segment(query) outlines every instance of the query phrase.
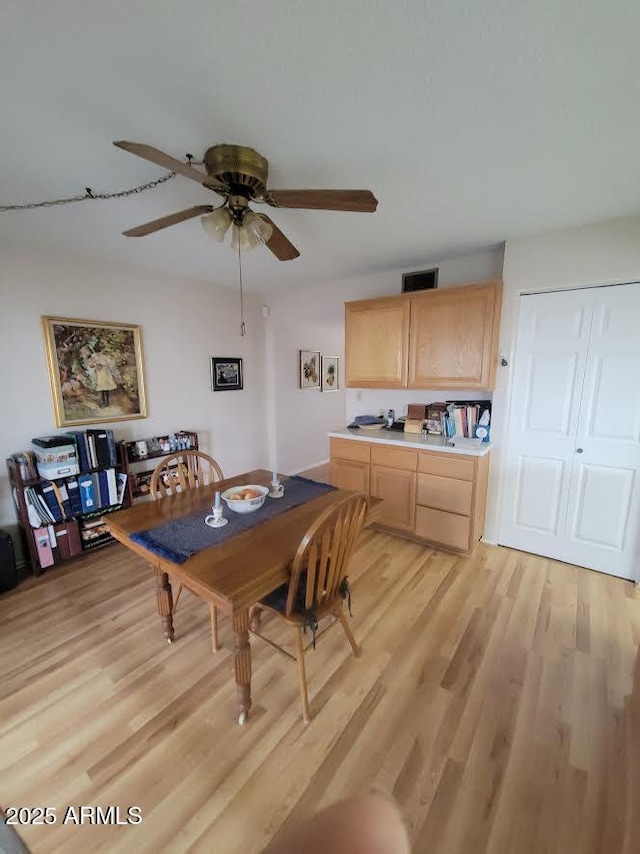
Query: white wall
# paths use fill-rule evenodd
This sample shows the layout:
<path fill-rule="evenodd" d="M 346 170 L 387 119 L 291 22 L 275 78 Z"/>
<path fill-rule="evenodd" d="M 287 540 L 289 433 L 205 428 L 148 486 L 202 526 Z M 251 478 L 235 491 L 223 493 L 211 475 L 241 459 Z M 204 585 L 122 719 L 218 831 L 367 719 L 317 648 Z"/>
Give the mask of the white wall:
<path fill-rule="evenodd" d="M 389 391 L 344 389 L 344 301 L 400 293 L 402 272 L 439 266 L 439 287 L 502 277 L 502 248 L 439 262 L 418 264 L 410 268 L 333 282 L 313 289 L 289 290 L 264 296 L 271 313 L 266 323 L 267 347 L 267 370 L 275 379 L 268 412 L 270 453 L 272 462 L 276 460 L 281 472 L 299 471 L 328 459 L 328 431 L 345 426 L 355 415 L 392 407 L 400 414 L 408 403 L 464 397 L 460 392 L 421 392 L 398 390 Z M 316 349 L 327 355 L 340 356 L 341 389 L 337 392 L 323 393 L 298 388 L 298 353 L 299 349 Z"/>
<path fill-rule="evenodd" d="M 498 541 L 501 492 L 501 481 L 507 435 L 511 375 L 516 337 L 520 294 L 525 293 L 630 282 L 640 280 L 640 216 L 608 221 L 586 226 L 506 241 L 503 278 L 504 285 L 500 343 L 500 350 L 509 362 L 508 368 L 499 368 L 496 387 L 494 392 L 493 418 L 491 438 L 495 446 L 491 456 L 491 472 L 484 540 L 491 542 Z"/>
<path fill-rule="evenodd" d="M 32 437 L 56 432 L 41 323 L 41 314 L 127 322 L 141 325 L 149 418 L 110 424 L 119 439 L 141 438 L 185 428 L 198 431 L 202 448 L 219 460 L 224 472 L 230 474 L 267 464 L 264 380 L 264 325 L 261 315 L 262 300 L 254 294 L 245 298 L 248 337 L 239 337 L 238 296 L 235 288 L 217 288 L 206 282 L 195 282 L 62 254 L 2 248 L 0 271 L 0 458 L 29 447 Z M 244 391 L 211 392 L 210 357 L 214 355 L 243 357 Z M 0 525 L 16 521 L 3 464 L 0 474 Z"/>

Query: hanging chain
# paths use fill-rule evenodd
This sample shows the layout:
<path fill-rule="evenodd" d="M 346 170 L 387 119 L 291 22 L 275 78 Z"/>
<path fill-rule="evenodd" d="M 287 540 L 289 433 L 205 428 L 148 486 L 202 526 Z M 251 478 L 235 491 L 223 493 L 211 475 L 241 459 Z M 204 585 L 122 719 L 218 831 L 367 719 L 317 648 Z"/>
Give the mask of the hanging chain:
<path fill-rule="evenodd" d="M 246 327 L 244 317 L 243 292 L 242 266 L 240 242 L 238 237 L 238 250 L 239 272 L 240 296 L 240 337 L 246 337 Z"/>
<path fill-rule="evenodd" d="M 67 198 L 33 203 L 6 205 L 0 205 L 0 212 L 4 212 L 21 210 L 36 209 L 69 204 L 91 200 L 106 200 L 126 197 L 137 194 L 156 187 L 168 181 L 176 176 L 176 172 L 171 172 L 160 178 L 146 183 L 130 189 L 111 193 L 94 194 L 89 187 L 85 188 L 85 194 Z"/>

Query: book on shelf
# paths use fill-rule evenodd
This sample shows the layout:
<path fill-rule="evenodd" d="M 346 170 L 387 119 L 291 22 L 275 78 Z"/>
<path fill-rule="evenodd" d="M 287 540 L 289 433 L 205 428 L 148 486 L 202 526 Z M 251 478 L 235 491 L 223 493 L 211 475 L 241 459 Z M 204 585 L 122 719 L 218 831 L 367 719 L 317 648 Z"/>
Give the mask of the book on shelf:
<path fill-rule="evenodd" d="M 22 481 L 36 479 L 38 476 L 36 465 L 35 454 L 30 451 L 24 451 L 12 455 L 11 459 L 17 464 L 20 475 Z"/>
<path fill-rule="evenodd" d="M 474 438 L 476 428 L 484 413 L 488 414 L 484 417 L 490 419 L 491 409 L 491 400 L 479 400 L 477 401 L 448 401 L 447 413 L 442 413 L 442 433 L 448 437 Z"/>
<path fill-rule="evenodd" d="M 127 484 L 128 475 L 122 472 L 118 472 L 116 477 L 117 485 L 117 495 L 116 504 L 120 505 L 123 503 Z"/>

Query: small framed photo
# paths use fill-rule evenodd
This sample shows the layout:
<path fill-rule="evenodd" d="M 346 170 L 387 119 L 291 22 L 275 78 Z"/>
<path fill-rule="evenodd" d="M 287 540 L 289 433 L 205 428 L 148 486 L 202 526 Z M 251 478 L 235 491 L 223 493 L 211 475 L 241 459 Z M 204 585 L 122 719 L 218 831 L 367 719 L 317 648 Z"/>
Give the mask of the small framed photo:
<path fill-rule="evenodd" d="M 242 359 L 231 357 L 211 357 L 211 364 L 212 391 L 237 390 L 243 390 L 243 382 Z"/>
<path fill-rule="evenodd" d="M 303 350 L 299 350 L 300 389 L 319 389 L 321 384 L 320 379 L 320 365 L 321 357 L 319 351 Z"/>
<path fill-rule="evenodd" d="M 322 356 L 322 384 L 321 388 L 322 392 L 339 391 L 339 357 L 335 356 Z"/>

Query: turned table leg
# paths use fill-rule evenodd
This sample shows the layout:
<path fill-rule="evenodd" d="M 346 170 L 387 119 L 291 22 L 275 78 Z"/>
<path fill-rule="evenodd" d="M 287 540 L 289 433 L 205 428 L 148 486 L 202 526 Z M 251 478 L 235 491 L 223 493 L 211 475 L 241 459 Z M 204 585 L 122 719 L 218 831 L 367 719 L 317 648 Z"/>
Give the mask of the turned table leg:
<path fill-rule="evenodd" d="M 241 726 L 246 722 L 251 706 L 251 654 L 249 638 L 249 609 L 244 609 L 233 616 L 235 672 L 238 707 L 238 722 Z"/>
<path fill-rule="evenodd" d="M 157 604 L 162 623 L 163 631 L 168 643 L 172 643 L 174 638 L 172 590 L 168 574 L 162 571 L 158 568 L 154 567 L 156 579 L 156 584 Z"/>

